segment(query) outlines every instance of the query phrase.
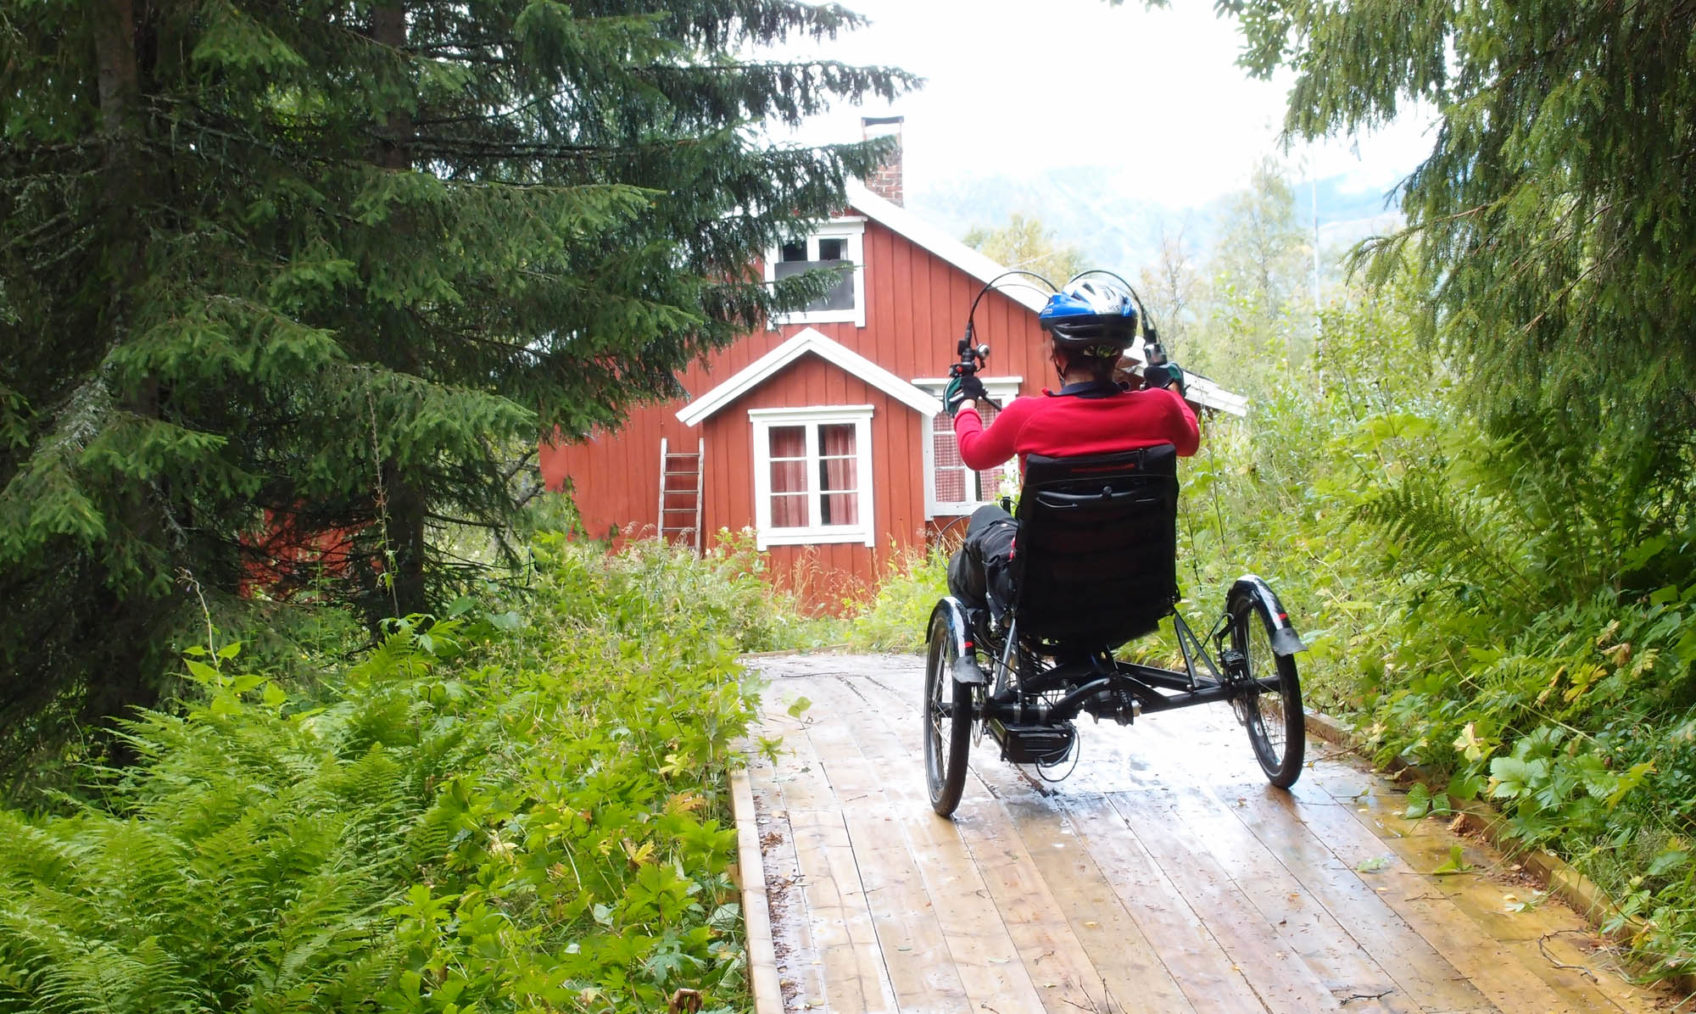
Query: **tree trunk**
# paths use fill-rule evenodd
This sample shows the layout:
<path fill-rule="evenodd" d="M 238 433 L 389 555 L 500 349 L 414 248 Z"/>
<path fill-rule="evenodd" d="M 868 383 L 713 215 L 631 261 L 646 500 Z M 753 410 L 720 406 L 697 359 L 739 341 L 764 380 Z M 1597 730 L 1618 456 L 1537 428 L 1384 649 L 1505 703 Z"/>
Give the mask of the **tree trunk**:
<path fill-rule="evenodd" d="M 138 204 L 143 193 L 140 177 L 143 126 L 139 69 L 134 46 L 135 28 L 132 0 L 96 0 L 91 13 L 96 47 L 103 169 L 104 218 L 107 226 L 106 263 L 110 283 L 106 337 L 111 347 L 123 343 L 131 289 L 142 273 L 138 247 L 141 235 Z"/>
<path fill-rule="evenodd" d="M 385 168 L 403 171 L 410 170 L 410 141 L 413 128 L 412 118 L 403 108 L 390 111 L 380 130 L 381 148 L 376 161 Z M 397 50 L 404 49 L 406 42 L 405 8 L 399 4 L 391 3 L 378 6 L 373 12 L 372 39 L 379 44 Z"/>
<path fill-rule="evenodd" d="M 427 496 L 422 485 L 411 481 L 392 460 L 384 462 L 382 469 L 388 508 L 388 532 L 393 559 L 393 604 L 400 616 L 429 611 L 429 604 L 425 581 Z M 380 145 L 375 160 L 386 169 L 401 172 L 410 171 L 410 140 L 414 127 L 411 116 L 403 109 L 391 110 L 379 129 Z M 396 2 L 376 6 L 372 20 L 372 39 L 379 44 L 399 51 L 406 45 L 405 8 Z M 404 211 L 396 214 L 390 223 L 391 230 L 400 234 L 412 226 Z M 401 343 L 397 343 L 404 355 L 411 352 Z"/>
<path fill-rule="evenodd" d="M 426 499 L 420 486 L 407 480 L 390 460 L 383 465 L 385 489 L 387 496 L 387 529 L 392 555 L 393 604 L 398 616 L 427 612 L 430 607 L 425 580 L 426 542 Z"/>
<path fill-rule="evenodd" d="M 96 51 L 101 143 L 104 149 L 102 189 L 106 234 L 104 275 L 108 288 L 102 339 L 109 350 L 125 343 L 133 330 L 134 293 L 145 278 L 144 234 L 139 206 L 145 194 L 142 145 L 145 130 L 133 0 L 95 0 L 89 9 Z M 123 716 L 133 708 L 157 701 L 157 659 L 150 657 L 151 631 L 168 620 L 174 604 L 143 587 L 147 581 L 122 580 L 108 571 L 96 596 L 96 613 L 102 615 L 101 637 L 107 649 L 87 674 L 81 718 L 91 724 Z M 109 539 L 127 541 L 132 546 L 156 545 L 163 536 L 162 520 L 147 488 L 128 488 L 112 504 Z M 128 378 L 112 394 L 120 410 L 150 417 L 159 415 L 159 385 L 152 377 Z M 111 762 L 121 765 L 134 761 L 133 752 L 120 740 L 113 740 Z"/>
<path fill-rule="evenodd" d="M 96 50 L 102 134 L 107 140 L 125 136 L 132 141 L 139 132 L 139 72 L 134 46 L 135 26 L 132 0 L 95 0 L 90 13 Z"/>

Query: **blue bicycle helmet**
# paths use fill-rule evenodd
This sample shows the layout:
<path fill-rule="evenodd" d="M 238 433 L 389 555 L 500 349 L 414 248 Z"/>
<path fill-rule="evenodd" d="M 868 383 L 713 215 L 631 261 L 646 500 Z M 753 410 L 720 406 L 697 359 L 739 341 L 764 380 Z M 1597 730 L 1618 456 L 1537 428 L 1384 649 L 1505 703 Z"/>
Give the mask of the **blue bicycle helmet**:
<path fill-rule="evenodd" d="M 1116 286 L 1099 280 L 1075 281 L 1051 297 L 1038 316 L 1040 327 L 1051 334 L 1056 345 L 1069 350 L 1113 350 L 1114 356 L 1132 346 L 1136 333 L 1138 317 L 1132 297 Z"/>

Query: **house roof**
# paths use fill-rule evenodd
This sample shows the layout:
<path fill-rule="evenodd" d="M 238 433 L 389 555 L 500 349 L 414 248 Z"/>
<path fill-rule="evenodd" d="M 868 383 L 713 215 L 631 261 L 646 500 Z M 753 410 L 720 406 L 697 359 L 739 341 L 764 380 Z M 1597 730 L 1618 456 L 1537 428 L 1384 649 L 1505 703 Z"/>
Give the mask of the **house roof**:
<path fill-rule="evenodd" d="M 1201 405 L 1238 417 L 1246 416 L 1248 400 L 1245 396 L 1226 390 L 1210 379 L 1203 376 L 1186 371 L 1186 399 Z"/>
<path fill-rule="evenodd" d="M 813 353 L 896 400 L 925 415 L 936 415 L 944 408 L 938 399 L 866 358 L 852 351 L 815 329 L 806 327 L 677 412 L 676 417 L 686 425 L 693 427 L 755 388 L 804 354 Z"/>
<path fill-rule="evenodd" d="M 1008 270 L 1005 266 L 951 236 L 908 210 L 876 194 L 859 181 L 849 180 L 846 187 L 850 207 L 961 270 L 986 285 Z M 1238 417 L 1246 415 L 1247 398 L 1226 390 L 1206 377 L 1186 372 L 1188 401 Z M 994 284 L 996 291 L 1033 312 L 1040 312 L 1047 300 L 1047 295 L 1038 291 L 1025 279 L 1015 276 Z M 1146 362 L 1140 336 L 1129 352 L 1139 364 Z"/>

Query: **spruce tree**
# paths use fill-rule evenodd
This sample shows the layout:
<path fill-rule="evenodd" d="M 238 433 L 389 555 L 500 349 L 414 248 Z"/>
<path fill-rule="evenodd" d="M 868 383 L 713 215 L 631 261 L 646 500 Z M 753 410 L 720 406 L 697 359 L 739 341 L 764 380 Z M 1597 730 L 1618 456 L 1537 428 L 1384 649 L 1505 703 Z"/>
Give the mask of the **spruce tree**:
<path fill-rule="evenodd" d="M 1689 534 L 1696 517 L 1696 177 L 1696 7 L 1670 0 L 1522 0 L 1460 5 L 1436 0 L 1384 3 L 1296 0 L 1219 0 L 1219 12 L 1237 17 L 1246 41 L 1242 63 L 1263 76 L 1284 65 L 1297 72 L 1285 126 L 1293 137 L 1314 138 L 1373 127 L 1420 101 L 1438 112 L 1431 152 L 1399 188 L 1408 229 L 1367 249 L 1383 273 L 1413 255 L 1436 283 L 1427 325 L 1494 433 L 1527 449 L 1519 464 L 1584 481 L 1600 477 L 1619 491 L 1612 519 L 1594 519 L 1614 533 L 1614 552 L 1665 535 L 1694 564 Z"/>
<path fill-rule="evenodd" d="M 0 14 L 0 504 L 0 725 L 72 688 L 92 716 L 146 699 L 198 598 L 229 596 L 268 559 L 279 532 L 346 550 L 339 586 L 375 616 L 426 610 L 466 572 L 441 535 L 455 524 L 502 530 L 514 515 L 524 447 L 618 422 L 630 405 L 675 394 L 675 370 L 778 310 L 801 306 L 831 281 L 804 277 L 768 289 L 749 265 L 798 216 L 822 216 L 841 205 L 844 180 L 875 165 L 878 146 L 777 147 L 761 141 L 754 123 L 798 120 L 832 102 L 898 94 L 914 82 L 898 70 L 761 59 L 764 44 L 827 38 L 859 22 L 841 7 L 780 0 L 378 0 L 6 0 Z M 271 577 L 286 584 L 314 576 L 285 567 Z"/>

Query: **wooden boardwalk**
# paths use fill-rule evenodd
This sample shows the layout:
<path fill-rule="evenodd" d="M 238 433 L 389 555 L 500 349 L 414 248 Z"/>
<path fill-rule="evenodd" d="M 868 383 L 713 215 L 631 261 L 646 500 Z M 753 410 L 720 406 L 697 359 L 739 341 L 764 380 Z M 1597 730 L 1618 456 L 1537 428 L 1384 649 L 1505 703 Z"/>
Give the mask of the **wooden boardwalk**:
<path fill-rule="evenodd" d="M 1572 912 L 1514 880 L 1512 867 L 1479 843 L 1452 835 L 1441 821 L 1402 821 L 1400 793 L 1316 741 L 1309 744 L 1309 766 L 1291 794 L 1267 787 L 1230 709 L 1220 705 L 1146 717 L 1131 728 L 1081 721 L 1080 761 L 1071 779 L 1047 786 L 997 759 L 992 739 L 975 746 L 964 800 L 952 822 L 930 812 L 923 776 L 921 734 L 922 662 L 910 657 L 800 656 L 757 660 L 771 680 L 764 698 L 762 736 L 783 738 L 776 761 L 755 759 L 751 779 L 785 1009 L 847 1012 L 1121 1012 L 1166 1011 L 1620 1012 L 1668 1009 L 1667 998 L 1621 979 L 1612 955 Z M 1458 848 L 1468 871 L 1434 876 Z M 787 711 L 802 696 L 812 704 L 796 718 Z"/>

